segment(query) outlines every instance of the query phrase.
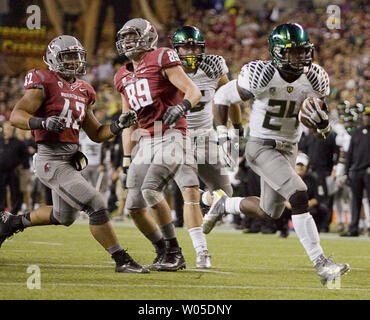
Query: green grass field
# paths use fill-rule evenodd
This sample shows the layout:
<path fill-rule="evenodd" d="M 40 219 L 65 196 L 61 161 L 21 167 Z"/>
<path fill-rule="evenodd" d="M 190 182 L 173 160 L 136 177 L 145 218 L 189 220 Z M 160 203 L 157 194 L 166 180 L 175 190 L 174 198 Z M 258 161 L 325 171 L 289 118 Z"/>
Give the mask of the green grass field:
<path fill-rule="evenodd" d="M 363 236 L 359 238 L 344 239 L 332 234 L 322 234 L 321 243 L 327 255 L 333 254 L 336 261 L 350 263 L 352 270 L 340 279 L 340 289 L 329 289 L 322 286 L 303 248 L 293 232 L 288 239 L 281 239 L 276 235 L 248 235 L 224 226 L 217 227 L 207 238 L 213 265 L 212 269 L 202 271 L 195 269 L 195 255 L 188 232 L 184 229 L 176 229 L 187 263 L 187 269 L 179 272 L 156 272 L 140 275 L 114 273 L 114 265 L 109 256 L 92 237 L 85 220 L 77 222 L 68 228 L 53 226 L 30 228 L 4 242 L 0 250 L 0 300 L 56 299 L 151 300 L 272 300 L 282 299 L 287 300 L 357 299 L 370 299 L 370 238 Z M 150 244 L 129 221 L 124 223 L 113 223 L 122 245 L 140 264 L 150 264 L 155 257 L 154 250 Z M 37 265 L 40 269 L 41 289 L 27 289 L 27 280 L 32 274 L 26 272 L 29 265 Z"/>

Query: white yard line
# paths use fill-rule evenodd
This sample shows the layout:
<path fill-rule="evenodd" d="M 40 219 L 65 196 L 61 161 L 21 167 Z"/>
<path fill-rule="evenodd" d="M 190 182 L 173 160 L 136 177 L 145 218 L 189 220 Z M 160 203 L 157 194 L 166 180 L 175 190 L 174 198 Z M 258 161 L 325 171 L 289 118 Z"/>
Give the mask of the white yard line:
<path fill-rule="evenodd" d="M 41 245 L 45 245 L 60 246 L 64 244 L 61 243 L 53 242 L 49 242 L 33 241 L 29 241 L 29 243 Z"/>
<path fill-rule="evenodd" d="M 174 288 L 172 289 L 182 288 L 186 289 L 187 288 L 212 289 L 253 289 L 266 290 L 266 289 L 270 291 L 275 290 L 308 290 L 312 291 L 323 290 L 329 290 L 325 287 L 295 287 L 279 286 L 275 287 L 269 286 L 238 286 L 230 285 L 232 286 L 222 285 L 200 285 L 178 284 L 172 285 L 168 284 L 157 284 L 153 283 L 149 284 L 111 284 L 89 283 L 74 283 L 52 282 L 43 282 L 42 285 L 43 287 L 48 286 L 73 287 L 106 287 L 115 288 L 126 287 L 134 287 L 151 288 L 155 287 L 162 288 Z M 26 286 L 26 282 L 0 282 L 0 286 Z M 337 291 L 359 291 L 370 292 L 370 288 L 342 288 Z"/>
<path fill-rule="evenodd" d="M 40 267 L 53 268 L 74 268 L 103 269 L 112 268 L 112 265 L 114 265 L 114 262 L 107 261 L 106 263 L 111 265 L 102 265 L 70 264 L 47 264 L 43 263 L 39 264 L 35 263 Z M 192 271 L 206 272 L 210 273 L 231 274 L 233 270 L 239 270 L 242 268 L 238 267 L 222 266 L 216 266 L 211 269 L 207 269 L 187 268 L 181 272 Z M 268 270 L 291 271 L 313 271 L 314 269 L 309 267 L 293 268 L 286 268 L 278 269 L 273 267 L 253 266 L 244 267 L 245 271 L 250 270 Z M 5 263 L 0 265 L 0 267 L 4 266 L 8 266 L 12 267 L 17 266 L 28 266 L 31 264 L 21 263 Z M 359 271 L 366 271 L 370 269 L 364 268 L 354 268 L 354 267 L 350 270 Z M 232 270 L 232 271 L 220 271 L 222 270 Z M 220 268 L 221 270 L 216 270 Z"/>

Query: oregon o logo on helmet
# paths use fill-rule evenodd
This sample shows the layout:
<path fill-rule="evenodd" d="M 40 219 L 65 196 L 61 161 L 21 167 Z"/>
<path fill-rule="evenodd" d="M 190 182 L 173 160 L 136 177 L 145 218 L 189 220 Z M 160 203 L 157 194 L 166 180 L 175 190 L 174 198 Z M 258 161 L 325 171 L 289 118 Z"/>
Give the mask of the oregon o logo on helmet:
<path fill-rule="evenodd" d="M 340 11 L 341 11 L 339 6 L 335 5 L 329 5 L 326 11 L 329 16 L 326 22 L 327 27 L 331 30 L 335 29 L 339 29 L 341 28 L 340 24 L 341 25 Z"/>
<path fill-rule="evenodd" d="M 32 14 L 28 17 L 26 22 L 27 28 L 32 30 L 35 29 L 40 29 L 41 27 L 41 11 L 39 6 L 37 5 L 31 5 L 27 7 L 26 14 Z"/>

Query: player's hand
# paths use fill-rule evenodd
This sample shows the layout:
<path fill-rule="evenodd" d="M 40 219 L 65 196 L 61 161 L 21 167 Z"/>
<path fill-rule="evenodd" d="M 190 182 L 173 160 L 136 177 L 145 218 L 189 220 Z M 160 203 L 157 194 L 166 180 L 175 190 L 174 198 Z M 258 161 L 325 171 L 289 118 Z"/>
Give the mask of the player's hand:
<path fill-rule="evenodd" d="M 311 104 L 309 100 L 307 98 L 304 102 L 303 107 L 305 111 L 307 114 L 302 113 L 301 116 L 305 118 L 313 124 L 317 129 L 321 131 L 326 129 L 329 125 L 329 119 L 328 115 L 325 111 L 321 109 L 319 102 L 320 99 L 316 98 L 313 98 L 315 104 Z"/>
<path fill-rule="evenodd" d="M 132 110 L 127 111 L 129 112 L 125 112 L 121 114 L 118 120 L 118 126 L 122 129 L 127 128 L 133 125 L 136 125 L 138 120 L 136 112 Z"/>
<path fill-rule="evenodd" d="M 128 111 L 123 113 L 122 113 L 117 120 L 113 121 L 110 126 L 110 129 L 113 134 L 117 135 L 124 129 L 137 124 L 137 115 L 135 111 L 131 110 Z"/>
<path fill-rule="evenodd" d="M 56 133 L 59 133 L 65 130 L 64 120 L 62 117 L 56 116 L 52 116 L 47 118 L 45 119 L 47 120 L 43 121 L 42 125 L 45 130 Z"/>
<path fill-rule="evenodd" d="M 224 126 L 218 126 L 217 128 L 218 140 L 218 145 L 219 157 L 220 161 L 223 166 L 231 168 L 236 166 L 238 157 L 239 156 L 238 152 L 238 148 L 237 144 L 232 141 L 228 136 L 228 131 L 226 127 Z"/>
<path fill-rule="evenodd" d="M 163 117 L 164 124 L 168 126 L 172 125 L 175 122 L 181 118 L 191 107 L 191 103 L 187 100 L 185 99 L 180 103 L 174 106 L 169 107 L 166 111 Z"/>

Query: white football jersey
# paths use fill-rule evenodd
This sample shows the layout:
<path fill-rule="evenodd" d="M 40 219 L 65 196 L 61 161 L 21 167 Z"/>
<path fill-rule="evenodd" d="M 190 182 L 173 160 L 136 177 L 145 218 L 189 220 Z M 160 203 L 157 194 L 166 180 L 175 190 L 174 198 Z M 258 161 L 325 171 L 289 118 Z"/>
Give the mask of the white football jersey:
<path fill-rule="evenodd" d="M 311 68 L 307 74 L 303 74 L 296 80 L 290 83 L 285 81 L 280 75 L 277 69 L 273 66 L 272 61 L 263 61 L 257 60 L 244 65 L 238 77 L 238 85 L 252 93 L 254 96 L 251 108 L 249 128 L 251 136 L 264 139 L 275 139 L 295 143 L 299 141 L 302 133 L 303 125 L 299 122 L 298 117 L 299 110 L 302 103 L 307 97 L 317 97 L 321 98 L 328 95 L 330 91 L 329 82 L 329 77 L 323 68 L 316 64 L 312 64 Z"/>
<path fill-rule="evenodd" d="M 188 127 L 188 129 L 207 128 L 212 128 L 213 122 L 212 101 L 220 79 L 224 75 L 228 73 L 228 68 L 225 61 L 221 56 L 213 55 L 207 55 L 195 73 L 189 73 L 187 74 L 200 90 L 202 94 L 202 97 L 197 105 L 187 112 L 186 116 Z"/>

